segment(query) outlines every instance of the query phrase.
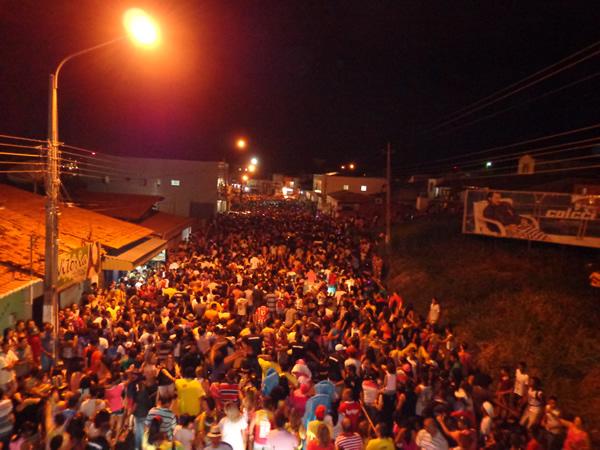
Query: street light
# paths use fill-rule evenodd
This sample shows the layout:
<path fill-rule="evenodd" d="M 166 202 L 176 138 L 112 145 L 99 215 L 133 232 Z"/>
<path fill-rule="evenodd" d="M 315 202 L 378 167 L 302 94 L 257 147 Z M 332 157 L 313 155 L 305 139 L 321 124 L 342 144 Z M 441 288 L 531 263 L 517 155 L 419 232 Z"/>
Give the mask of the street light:
<path fill-rule="evenodd" d="M 256 165 L 252 164 L 251 164 L 247 167 L 248 171 L 248 172 L 253 173 L 256 171 Z"/>
<path fill-rule="evenodd" d="M 245 149 L 247 147 L 247 143 L 246 139 L 242 138 L 238 138 L 236 142 L 236 147 L 241 150 Z"/>
<path fill-rule="evenodd" d="M 250 163 L 251 161 L 251 164 L 255 166 L 258 165 L 258 159 L 256 157 L 252 157 Z"/>
<path fill-rule="evenodd" d="M 56 362 L 57 354 L 58 332 L 58 297 L 57 292 L 58 270 L 58 218 L 59 214 L 58 205 L 58 198 L 60 181 L 58 120 L 58 83 L 60 71 L 65 64 L 72 59 L 119 42 L 124 40 L 126 36 L 120 36 L 116 38 L 71 54 L 62 59 L 54 72 L 49 76 L 48 137 L 48 142 L 46 184 L 46 218 L 45 249 L 44 290 L 45 317 L 47 320 L 48 308 L 51 315 L 51 321 L 54 325 L 55 339 L 54 357 Z M 123 24 L 131 40 L 138 45 L 149 48 L 156 46 L 160 38 L 160 32 L 157 25 L 150 16 L 140 9 L 132 9 L 125 12 L 123 19 Z"/>

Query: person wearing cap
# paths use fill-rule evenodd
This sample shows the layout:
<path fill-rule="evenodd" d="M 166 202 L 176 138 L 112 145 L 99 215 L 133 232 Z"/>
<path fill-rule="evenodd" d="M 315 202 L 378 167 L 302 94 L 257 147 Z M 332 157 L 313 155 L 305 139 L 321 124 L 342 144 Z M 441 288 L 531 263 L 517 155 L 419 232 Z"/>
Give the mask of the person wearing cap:
<path fill-rule="evenodd" d="M 314 411 L 314 420 L 309 421 L 306 426 L 305 442 L 304 448 L 307 448 L 311 441 L 317 439 L 317 433 L 320 425 L 324 424 L 329 430 L 330 436 L 333 436 L 333 424 L 331 418 L 331 416 L 327 416 L 327 408 L 323 405 L 318 405 Z"/>

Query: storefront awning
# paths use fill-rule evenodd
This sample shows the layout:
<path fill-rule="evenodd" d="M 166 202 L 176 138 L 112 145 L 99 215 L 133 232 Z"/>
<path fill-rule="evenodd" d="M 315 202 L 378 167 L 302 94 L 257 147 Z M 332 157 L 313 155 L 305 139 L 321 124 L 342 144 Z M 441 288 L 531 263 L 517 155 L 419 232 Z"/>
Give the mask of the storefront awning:
<path fill-rule="evenodd" d="M 118 255 L 105 255 L 102 264 L 102 270 L 110 270 L 129 271 L 134 269 L 138 266 L 145 264 L 160 252 L 165 249 L 167 245 L 167 241 L 156 238 L 151 238 Z"/>

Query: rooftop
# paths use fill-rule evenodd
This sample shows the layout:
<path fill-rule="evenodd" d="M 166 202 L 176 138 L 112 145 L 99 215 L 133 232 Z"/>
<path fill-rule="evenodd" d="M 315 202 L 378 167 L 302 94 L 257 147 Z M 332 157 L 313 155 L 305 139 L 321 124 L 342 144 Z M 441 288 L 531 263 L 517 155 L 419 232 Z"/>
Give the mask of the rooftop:
<path fill-rule="evenodd" d="M 45 214 L 45 197 L 3 184 L 0 184 L 0 203 L 3 208 L 0 215 L 0 262 L 9 262 L 15 266 L 29 269 L 31 262 L 29 249 L 33 249 L 33 271 L 37 274 L 44 274 Z M 68 206 L 61 202 L 59 224 L 59 252 L 67 252 L 91 241 L 97 241 L 104 247 L 118 249 L 151 235 L 151 229 L 126 222 L 81 208 Z"/>

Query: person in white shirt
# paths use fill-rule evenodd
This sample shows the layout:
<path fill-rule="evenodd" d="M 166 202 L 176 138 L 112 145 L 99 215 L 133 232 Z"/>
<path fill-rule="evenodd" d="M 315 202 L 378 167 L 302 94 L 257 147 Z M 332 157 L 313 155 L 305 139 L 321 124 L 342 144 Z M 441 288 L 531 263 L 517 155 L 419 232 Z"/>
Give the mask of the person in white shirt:
<path fill-rule="evenodd" d="M 518 365 L 515 371 L 514 387 L 513 392 L 513 403 L 512 405 L 513 409 L 520 409 L 524 402 L 524 399 L 528 391 L 529 381 L 529 376 L 527 373 L 527 368 L 526 363 L 522 361 Z"/>
<path fill-rule="evenodd" d="M 175 440 L 180 442 L 184 450 L 192 450 L 193 446 L 196 436 L 194 426 L 194 421 L 192 416 L 186 415 L 182 415 L 180 419 L 180 424 L 176 425 L 174 431 L 174 436 Z"/>
<path fill-rule="evenodd" d="M 433 297 L 431 301 L 429 312 L 427 318 L 427 322 L 432 325 L 434 325 L 438 323 L 440 316 L 441 312 L 441 308 L 439 303 L 435 297 Z"/>
<path fill-rule="evenodd" d="M 265 447 L 269 447 L 273 449 L 282 450 L 295 450 L 298 446 L 298 441 L 297 437 L 286 430 L 285 426 L 287 419 L 283 412 L 280 411 L 275 414 L 274 423 L 275 427 L 271 429 L 267 436 L 267 443 Z"/>
<path fill-rule="evenodd" d="M 14 351 L 10 347 L 8 339 L 2 342 L 2 350 L 0 353 L 0 389 L 6 393 L 11 393 L 16 386 L 16 378 L 14 368 L 15 363 L 19 360 Z"/>

